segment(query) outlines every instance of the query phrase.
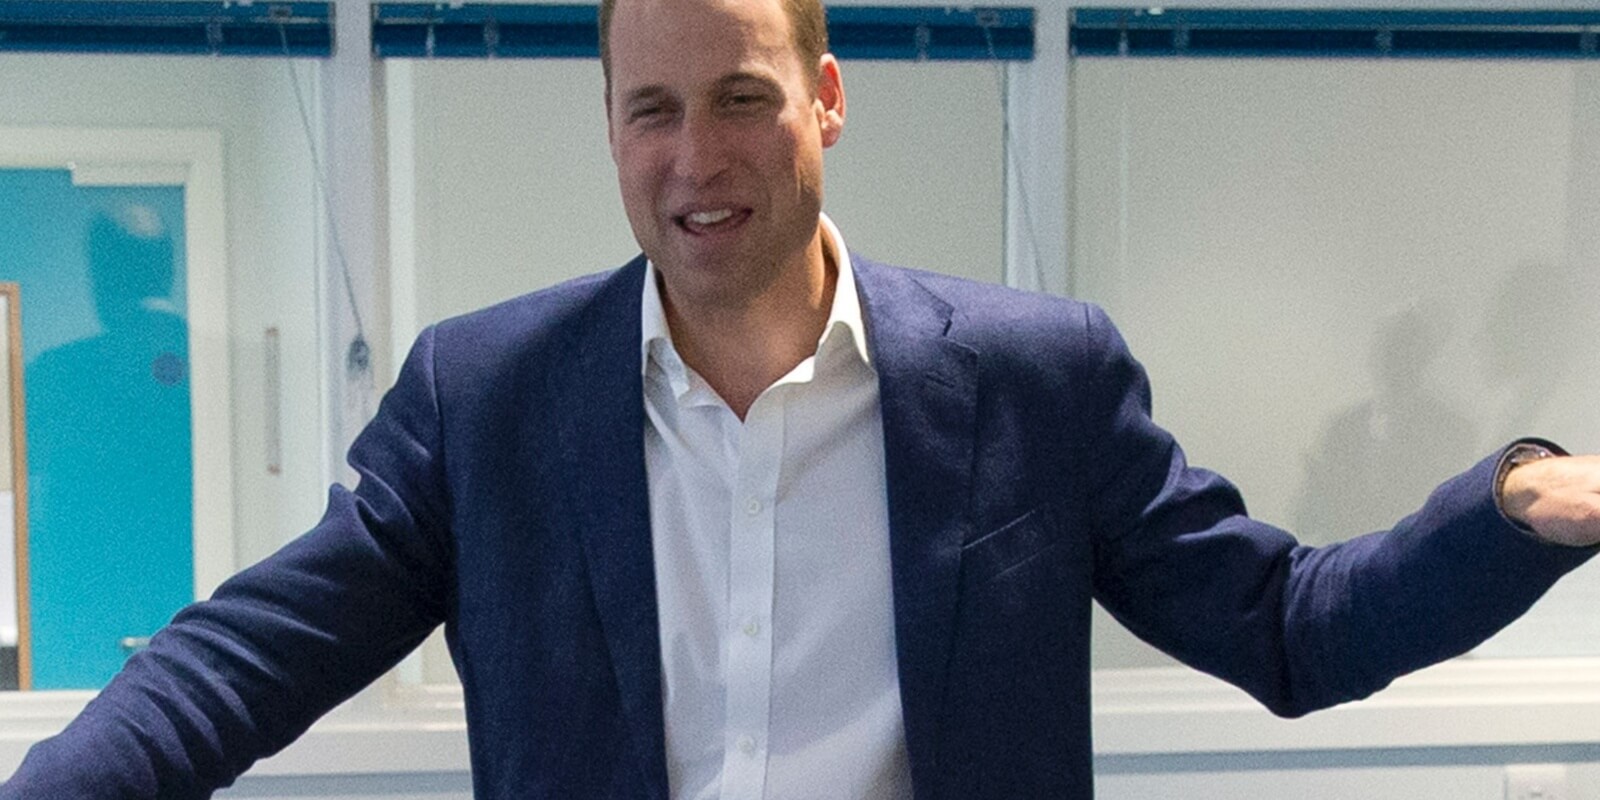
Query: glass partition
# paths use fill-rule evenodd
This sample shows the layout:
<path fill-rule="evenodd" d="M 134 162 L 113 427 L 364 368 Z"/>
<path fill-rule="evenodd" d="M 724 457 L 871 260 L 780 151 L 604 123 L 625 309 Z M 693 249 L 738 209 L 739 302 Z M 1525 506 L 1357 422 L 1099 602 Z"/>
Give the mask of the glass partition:
<path fill-rule="evenodd" d="M 1389 526 L 1420 505 L 1432 487 L 1518 435 L 1543 435 L 1579 452 L 1600 448 L 1600 418 L 1591 410 L 1600 390 L 1600 299 L 1600 68 L 1575 62 L 1079 58 L 1071 67 L 1072 269 L 1076 295 L 1105 304 L 1154 379 L 1154 416 L 1177 435 L 1194 463 L 1220 471 L 1240 484 L 1255 516 L 1288 527 L 1310 543 L 1325 543 Z M 1588 610 L 1600 599 L 1600 574 L 1588 568 L 1566 580 L 1531 615 L 1480 651 L 1522 655 L 1593 653 L 1600 627 Z M 1099 667 L 1163 663 L 1163 659 L 1107 623 L 1096 648 Z"/>
<path fill-rule="evenodd" d="M 317 291 L 321 232 L 303 115 L 318 118 L 316 71 L 308 61 L 119 56 L 0 54 L 0 236 L 0 279 L 21 285 L 22 365 L 26 383 L 29 569 L 19 593 L 31 616 L 33 688 L 97 688 L 180 606 L 208 593 L 224 578 L 314 523 L 325 488 L 321 458 Z M 282 331 L 281 374 L 268 374 L 267 330 Z M 282 452 L 280 473 L 268 471 L 268 452 Z M 277 414 L 313 424 L 275 427 Z"/>

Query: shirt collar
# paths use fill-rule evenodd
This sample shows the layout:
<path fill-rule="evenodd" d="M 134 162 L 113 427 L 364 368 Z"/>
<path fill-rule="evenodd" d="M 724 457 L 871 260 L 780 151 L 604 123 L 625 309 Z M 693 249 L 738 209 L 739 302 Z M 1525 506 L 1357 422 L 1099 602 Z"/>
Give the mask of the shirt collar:
<path fill-rule="evenodd" d="M 841 233 L 826 214 L 821 214 L 820 222 L 832 250 L 837 268 L 836 284 L 829 316 L 818 342 L 818 352 L 835 343 L 837 336 L 844 336 L 863 364 L 871 366 L 862 311 L 850 256 Z M 673 346 L 658 283 L 658 274 L 653 262 L 647 261 L 641 309 L 641 372 L 648 377 L 653 360 L 672 387 L 675 396 L 681 399 L 691 387 L 687 368 Z M 835 333 L 842 328 L 844 333 Z"/>

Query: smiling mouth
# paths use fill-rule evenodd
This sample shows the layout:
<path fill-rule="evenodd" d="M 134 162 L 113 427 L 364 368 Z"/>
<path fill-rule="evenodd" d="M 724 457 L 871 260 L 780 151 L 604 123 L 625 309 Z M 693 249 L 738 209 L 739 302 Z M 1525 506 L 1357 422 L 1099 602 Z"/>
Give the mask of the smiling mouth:
<path fill-rule="evenodd" d="M 693 212 L 673 218 L 678 227 L 694 235 L 707 235 L 734 228 L 749 218 L 752 213 L 747 209 L 737 210 L 729 208 Z"/>

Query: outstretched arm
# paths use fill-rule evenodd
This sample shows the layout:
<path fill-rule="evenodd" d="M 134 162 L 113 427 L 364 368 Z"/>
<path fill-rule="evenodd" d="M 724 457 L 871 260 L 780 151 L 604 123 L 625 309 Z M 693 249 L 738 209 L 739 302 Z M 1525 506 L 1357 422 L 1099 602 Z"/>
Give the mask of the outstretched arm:
<path fill-rule="evenodd" d="M 1547 458 L 1517 467 L 1505 476 L 1503 514 L 1494 491 L 1505 450 L 1438 487 L 1417 512 L 1396 523 L 1393 529 L 1318 548 L 1300 545 L 1286 532 L 1248 517 L 1236 488 L 1218 475 L 1190 466 L 1171 436 L 1151 421 L 1146 376 L 1102 313 L 1091 311 L 1087 322 L 1094 370 L 1082 380 L 1107 401 L 1085 425 L 1100 434 L 1091 455 L 1100 479 L 1087 493 L 1097 534 L 1096 598 L 1134 633 L 1192 666 L 1226 679 L 1249 692 L 1276 713 L 1291 716 L 1370 695 L 1400 675 L 1467 651 L 1524 613 L 1559 577 L 1589 559 L 1594 549 L 1553 544 L 1600 541 L 1600 477 L 1591 459 Z M 1518 530 L 1513 520 L 1523 520 L 1537 535 Z"/>

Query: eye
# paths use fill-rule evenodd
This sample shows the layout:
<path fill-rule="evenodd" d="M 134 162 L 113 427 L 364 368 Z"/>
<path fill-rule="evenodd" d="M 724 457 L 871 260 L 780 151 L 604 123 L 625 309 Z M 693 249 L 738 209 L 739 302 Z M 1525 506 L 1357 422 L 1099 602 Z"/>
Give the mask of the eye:
<path fill-rule="evenodd" d="M 671 108 L 665 104 L 646 104 L 630 108 L 627 117 L 627 123 L 648 126 L 658 124 L 667 119 L 671 113 Z"/>
<path fill-rule="evenodd" d="M 741 91 L 731 93 L 725 96 L 723 100 L 724 107 L 737 111 L 750 111 L 762 109 L 768 104 L 768 96 L 758 92 Z"/>
<path fill-rule="evenodd" d="M 659 106 L 645 106 L 630 109 L 628 117 L 629 121 L 636 121 L 653 117 L 658 116 L 662 113 L 663 109 Z"/>

